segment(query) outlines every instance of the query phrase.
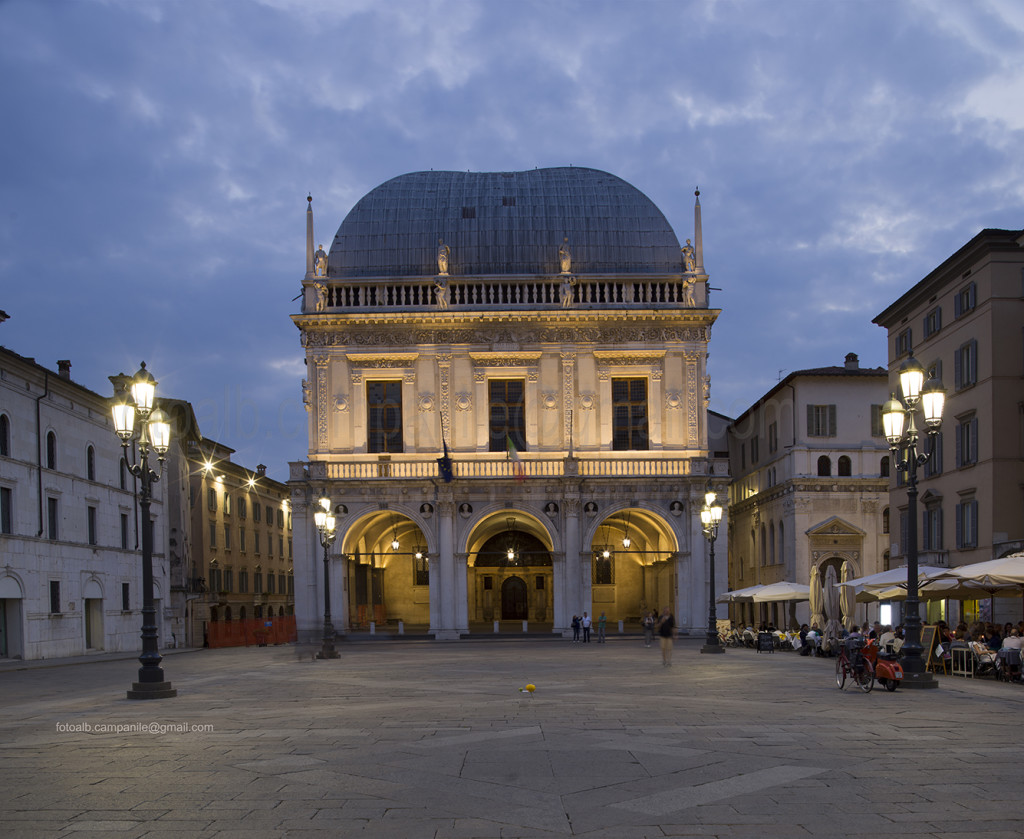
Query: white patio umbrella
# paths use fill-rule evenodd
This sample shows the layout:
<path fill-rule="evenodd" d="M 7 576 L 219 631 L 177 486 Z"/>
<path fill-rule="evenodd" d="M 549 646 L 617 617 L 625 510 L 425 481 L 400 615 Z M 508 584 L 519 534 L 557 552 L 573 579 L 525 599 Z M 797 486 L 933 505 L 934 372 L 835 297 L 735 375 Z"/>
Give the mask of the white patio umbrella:
<path fill-rule="evenodd" d="M 825 622 L 825 618 L 823 612 L 823 593 L 821 580 L 818 568 L 815 566 L 811 570 L 809 590 L 810 594 L 809 601 L 810 599 L 809 607 L 811 615 L 811 625 L 821 628 Z"/>
<path fill-rule="evenodd" d="M 840 605 L 843 617 L 842 620 L 844 626 L 849 632 L 854 622 L 855 594 L 853 589 L 848 586 L 840 585 L 839 591 L 840 595 Z M 847 582 L 851 577 L 851 566 L 849 561 L 844 561 L 841 574 L 842 583 Z"/>
<path fill-rule="evenodd" d="M 1024 610 L 1024 552 L 1019 552 L 1002 558 L 948 569 L 946 573 L 934 584 L 940 592 L 950 581 L 957 584 L 944 596 L 959 599 L 983 599 L 988 597 L 1021 595 Z"/>
<path fill-rule="evenodd" d="M 811 590 L 809 586 L 787 581 L 783 581 L 762 586 L 752 594 L 753 603 L 809 600 Z"/>
<path fill-rule="evenodd" d="M 981 587 L 1007 585 L 1024 585 L 1024 551 L 1003 558 L 947 569 L 944 576 L 978 583 Z"/>
<path fill-rule="evenodd" d="M 898 599 L 904 599 L 907 582 L 907 570 L 904 566 L 870 575 L 841 581 L 838 585 L 843 589 L 849 588 L 853 591 L 857 602 L 873 602 L 877 600 Z M 919 586 L 927 581 L 945 574 L 949 569 L 923 565 L 918 567 L 918 576 Z M 888 596 L 888 592 L 894 589 L 904 591 L 902 596 L 897 592 L 895 596 Z"/>
<path fill-rule="evenodd" d="M 755 591 L 764 587 L 760 585 L 729 591 L 720 594 L 715 601 L 721 603 L 742 602 L 752 602 L 752 596 Z"/>

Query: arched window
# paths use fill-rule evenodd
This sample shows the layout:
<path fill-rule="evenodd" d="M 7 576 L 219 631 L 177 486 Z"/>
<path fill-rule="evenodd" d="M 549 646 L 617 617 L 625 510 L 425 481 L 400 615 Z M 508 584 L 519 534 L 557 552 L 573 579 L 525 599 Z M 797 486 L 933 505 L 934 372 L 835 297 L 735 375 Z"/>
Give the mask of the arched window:
<path fill-rule="evenodd" d="M 46 444 L 46 465 L 48 469 L 54 470 L 58 467 L 56 466 L 57 458 L 57 442 L 55 433 L 51 431 L 47 433 Z"/>
<path fill-rule="evenodd" d="M 784 523 L 780 521 L 778 531 L 778 552 L 777 554 L 779 563 L 785 563 L 785 551 L 784 547 L 785 543 L 784 534 Z"/>
<path fill-rule="evenodd" d="M 246 620 L 246 607 L 241 605 L 239 612 L 239 619 L 243 621 Z"/>
<path fill-rule="evenodd" d="M 838 476 L 843 476 L 847 477 L 851 476 L 851 470 L 852 466 L 850 457 L 844 455 L 839 457 L 838 464 Z"/>
<path fill-rule="evenodd" d="M 890 511 L 888 507 L 883 509 L 882 520 L 882 531 L 886 534 L 890 533 Z"/>
<path fill-rule="evenodd" d="M 87 479 L 90 481 L 96 481 L 95 464 L 95 451 L 93 445 L 88 445 L 86 452 L 86 463 Z"/>
<path fill-rule="evenodd" d="M 11 449 L 10 446 L 10 426 L 8 417 L 4 414 L 0 414 L 0 456 L 9 457 Z"/>
<path fill-rule="evenodd" d="M 760 547 L 761 553 L 762 565 L 767 564 L 768 555 L 767 554 L 767 545 L 766 543 L 767 539 L 765 526 L 762 523 L 761 528 L 761 542 Z"/>
<path fill-rule="evenodd" d="M 751 530 L 751 545 L 753 560 L 753 565 L 755 566 L 759 564 L 757 557 L 757 546 L 756 531 L 753 527 Z M 763 556 L 760 563 L 763 564 Z"/>
<path fill-rule="evenodd" d="M 890 460 L 889 456 L 883 456 L 880 462 L 880 477 L 890 477 Z"/>
<path fill-rule="evenodd" d="M 770 560 L 769 564 L 774 565 L 776 562 L 775 526 L 774 522 L 771 522 L 769 528 L 769 542 Z"/>
<path fill-rule="evenodd" d="M 826 477 L 831 476 L 831 459 L 827 456 L 823 455 L 819 457 L 817 464 L 817 472 L 818 476 Z"/>

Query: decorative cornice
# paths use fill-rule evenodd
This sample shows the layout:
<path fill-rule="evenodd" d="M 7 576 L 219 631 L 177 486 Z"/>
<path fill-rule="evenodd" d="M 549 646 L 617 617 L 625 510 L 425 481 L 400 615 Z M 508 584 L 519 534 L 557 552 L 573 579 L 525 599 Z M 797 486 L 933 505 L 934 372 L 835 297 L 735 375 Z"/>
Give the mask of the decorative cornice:
<path fill-rule="evenodd" d="M 536 362 L 542 357 L 542 352 L 470 352 L 469 355 L 475 367 L 524 367 Z"/>
<path fill-rule="evenodd" d="M 425 345 L 493 345 L 497 333 L 507 330 L 507 325 L 497 322 L 446 326 L 424 329 L 421 322 L 403 327 L 390 321 L 354 324 L 349 322 L 326 324 L 301 323 L 303 346 L 308 348 L 321 347 L 413 347 Z M 638 322 L 627 324 L 537 324 L 525 323 L 517 325 L 516 333 L 519 344 L 560 344 L 565 345 L 594 344 L 707 342 L 709 335 L 709 325 L 696 323 L 689 325 L 653 321 L 648 323 Z M 513 350 L 494 353 L 496 357 L 515 358 L 519 354 Z M 360 363 L 373 355 L 353 353 Z M 642 363 L 650 363 L 653 359 L 645 357 Z M 622 351 L 617 351 L 614 356 L 623 357 Z"/>
<path fill-rule="evenodd" d="M 347 353 L 346 357 L 351 366 L 365 369 L 388 368 L 403 368 L 412 366 L 418 357 L 419 353 L 362 354 L 355 353 Z"/>
<path fill-rule="evenodd" d="M 603 365 L 631 365 L 644 364 L 664 358 L 667 354 L 665 350 L 633 350 L 625 352 L 618 350 L 611 351 L 605 350 L 594 350 L 593 355 L 596 360 Z"/>

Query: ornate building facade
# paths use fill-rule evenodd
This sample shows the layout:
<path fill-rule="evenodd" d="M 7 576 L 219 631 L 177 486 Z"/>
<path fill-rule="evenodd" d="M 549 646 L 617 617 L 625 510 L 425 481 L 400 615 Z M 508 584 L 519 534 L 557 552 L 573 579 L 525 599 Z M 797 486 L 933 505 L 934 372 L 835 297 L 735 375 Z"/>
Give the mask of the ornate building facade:
<path fill-rule="evenodd" d="M 709 307 L 708 276 L 704 269 L 698 197 L 693 238 L 683 248 L 662 213 L 643 193 L 615 176 L 591 169 L 560 168 L 506 173 L 419 172 L 398 177 L 367 193 L 344 219 L 328 252 L 315 249 L 310 198 L 301 313 L 293 315 L 305 353 L 304 397 L 309 415 L 309 460 L 291 464 L 290 481 L 295 543 L 295 602 L 300 640 L 314 640 L 321 633 L 326 582 L 337 630 L 403 622 L 443 639 L 503 628 L 502 621 L 564 634 L 574 614 L 606 614 L 610 622 L 637 620 L 645 610 L 669 606 L 683 629 L 706 626 L 708 596 L 706 548 L 697 514 L 710 476 L 724 489 L 728 463 L 713 468 L 713 455 L 726 446 L 709 442 L 707 346 L 718 311 Z M 330 499 L 338 534 L 326 563 L 313 521 L 312 508 L 323 495 Z"/>
<path fill-rule="evenodd" d="M 824 582 L 830 566 L 838 582 L 845 570 L 850 579 L 888 569 L 889 526 L 888 485 L 890 470 L 888 446 L 881 429 L 881 409 L 888 397 L 886 369 L 861 369 L 857 356 L 851 352 L 843 365 L 791 372 L 731 424 L 728 435 L 732 469 L 729 574 L 729 590 L 785 581 L 809 585 L 814 572 Z M 771 622 L 780 628 L 811 621 L 807 603 L 732 604 L 732 619 L 743 624 Z M 856 616 L 864 620 L 863 606 Z"/>

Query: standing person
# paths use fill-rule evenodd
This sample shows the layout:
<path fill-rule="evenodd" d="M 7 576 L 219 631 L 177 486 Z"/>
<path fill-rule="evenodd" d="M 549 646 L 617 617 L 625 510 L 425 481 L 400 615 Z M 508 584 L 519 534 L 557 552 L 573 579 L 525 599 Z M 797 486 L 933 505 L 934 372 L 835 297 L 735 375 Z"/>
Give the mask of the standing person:
<path fill-rule="evenodd" d="M 583 631 L 583 643 L 590 643 L 590 634 L 592 622 L 591 618 L 588 616 L 588 612 L 584 611 L 581 622 Z"/>
<path fill-rule="evenodd" d="M 673 645 L 673 640 L 675 632 L 675 622 L 673 616 L 666 606 L 663 610 L 660 618 L 658 622 L 658 630 L 663 662 L 663 666 L 671 666 L 671 662 Z"/>
<path fill-rule="evenodd" d="M 644 643 L 645 647 L 650 647 L 653 640 L 655 622 L 654 615 L 650 610 L 643 617 L 642 622 L 644 637 Z"/>
<path fill-rule="evenodd" d="M 572 618 L 571 624 L 573 632 L 573 643 L 578 643 L 580 640 L 580 634 L 581 622 L 579 616 L 574 614 Z"/>
<path fill-rule="evenodd" d="M 598 626 L 597 643 L 605 643 L 606 635 L 605 637 L 607 620 L 606 614 L 603 610 L 598 620 Z"/>

